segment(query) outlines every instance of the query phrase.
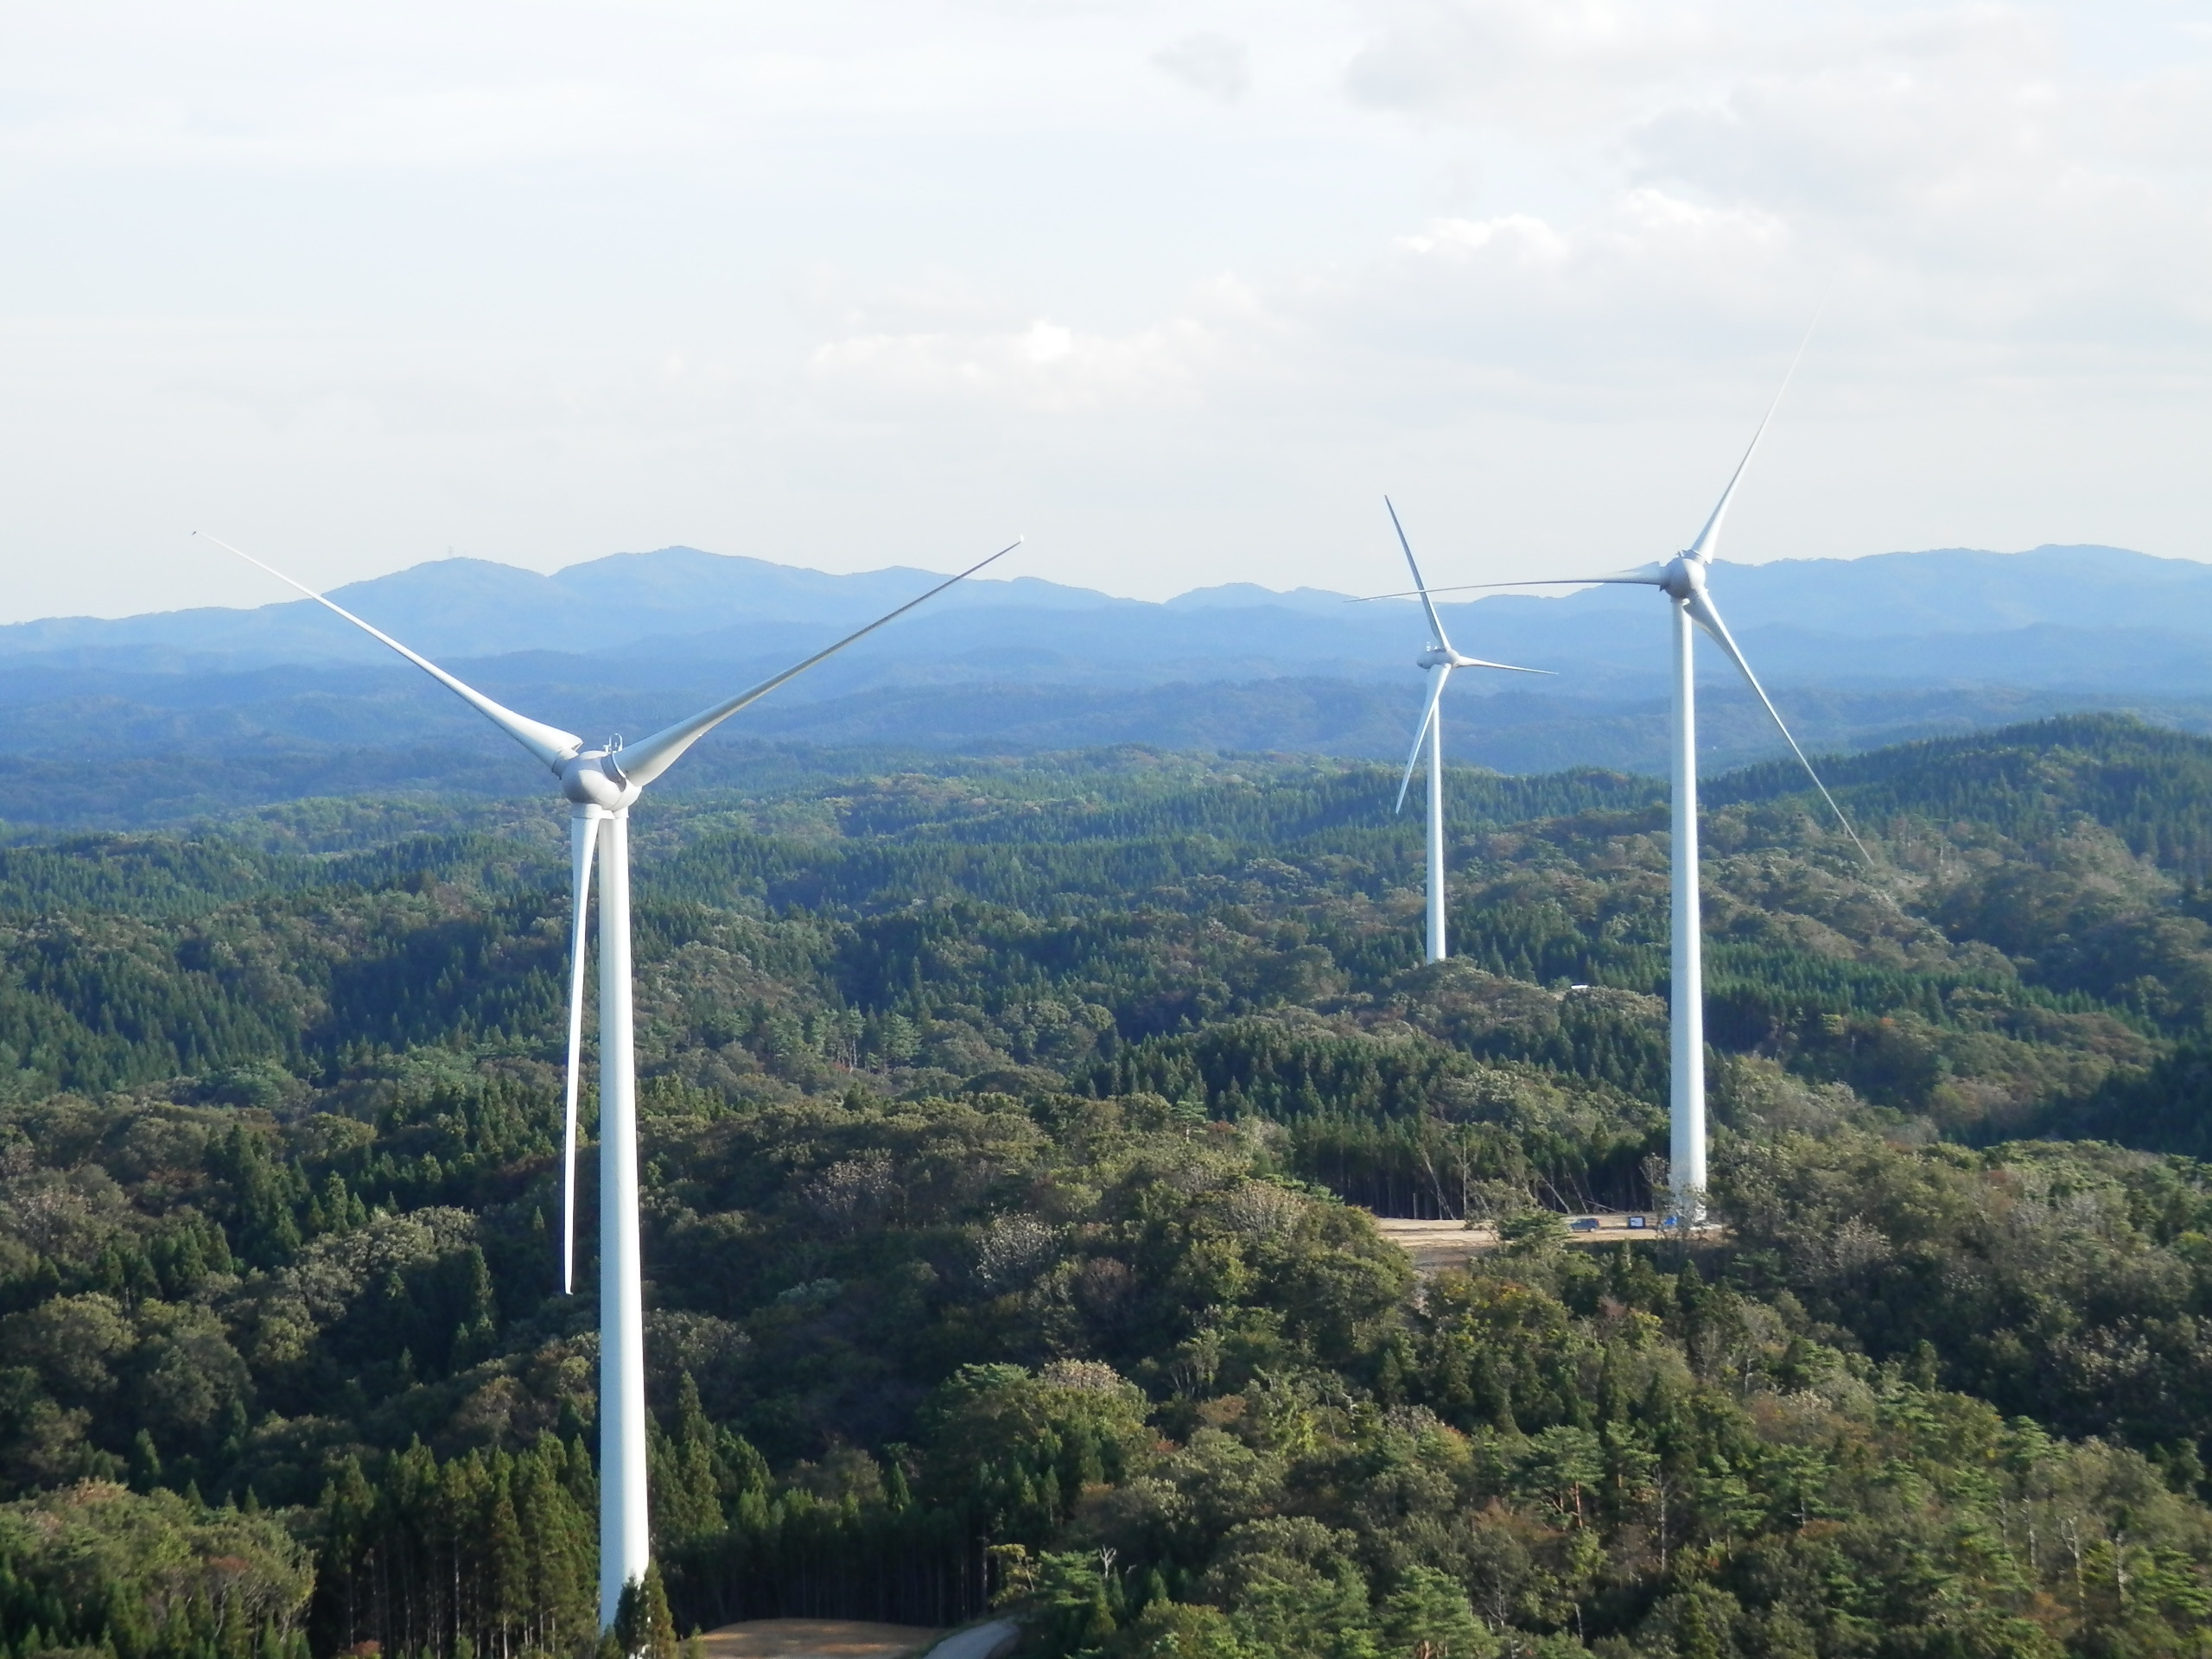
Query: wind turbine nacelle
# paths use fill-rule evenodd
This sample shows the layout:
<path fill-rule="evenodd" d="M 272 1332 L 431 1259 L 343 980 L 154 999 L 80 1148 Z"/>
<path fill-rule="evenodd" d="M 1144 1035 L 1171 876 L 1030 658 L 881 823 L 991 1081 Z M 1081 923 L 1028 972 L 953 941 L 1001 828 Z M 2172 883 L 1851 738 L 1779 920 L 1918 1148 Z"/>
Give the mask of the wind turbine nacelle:
<path fill-rule="evenodd" d="M 594 805 L 612 811 L 626 808 L 635 802 L 642 793 L 641 787 L 624 776 L 616 763 L 616 753 L 601 748 L 580 753 L 564 763 L 561 770 L 562 794 L 573 804 Z"/>
<path fill-rule="evenodd" d="M 1707 568 L 1705 561 L 1687 553 L 1676 556 L 1665 566 L 1659 585 L 1669 596 L 1678 601 L 1685 601 L 1705 589 L 1707 584 Z"/>

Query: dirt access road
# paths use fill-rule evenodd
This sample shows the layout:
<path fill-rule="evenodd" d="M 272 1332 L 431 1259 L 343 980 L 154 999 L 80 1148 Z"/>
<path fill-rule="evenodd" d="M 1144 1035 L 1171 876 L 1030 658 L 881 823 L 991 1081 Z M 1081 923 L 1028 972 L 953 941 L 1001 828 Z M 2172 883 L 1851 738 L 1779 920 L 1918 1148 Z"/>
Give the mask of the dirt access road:
<path fill-rule="evenodd" d="M 1500 1242 L 1495 1227 L 1483 1223 L 1471 1229 L 1457 1220 L 1418 1220 L 1377 1217 L 1375 1222 L 1380 1232 L 1408 1252 L 1417 1272 L 1424 1276 L 1463 1265 L 1474 1256 L 1497 1249 Z M 1567 1217 L 1569 1223 L 1594 1221 L 1598 1225 L 1568 1232 L 1568 1243 L 1581 1245 L 1619 1243 L 1631 1240 L 1655 1240 L 1665 1236 L 1654 1216 L 1611 1212 L 1596 1212 Z"/>
<path fill-rule="evenodd" d="M 897 1659 L 924 1654 L 942 1632 L 929 1628 L 842 1620 L 772 1619 L 734 1624 L 706 1634 L 702 1640 L 709 1659 Z"/>
<path fill-rule="evenodd" d="M 1018 1630 L 1010 1621 L 995 1620 L 950 1634 L 928 1628 L 842 1620 L 772 1619 L 734 1624 L 705 1635 L 702 1641 L 709 1659 L 991 1659 L 1010 1645 Z"/>

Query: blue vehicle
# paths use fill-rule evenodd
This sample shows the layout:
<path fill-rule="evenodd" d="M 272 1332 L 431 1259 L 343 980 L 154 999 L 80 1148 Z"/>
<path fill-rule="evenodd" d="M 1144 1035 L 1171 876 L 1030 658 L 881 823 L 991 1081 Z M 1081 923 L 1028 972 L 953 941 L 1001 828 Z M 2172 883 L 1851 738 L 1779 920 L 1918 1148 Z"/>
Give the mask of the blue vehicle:
<path fill-rule="evenodd" d="M 1576 1231 L 1589 1231 L 1598 1230 L 1601 1224 L 1599 1219 L 1593 1217 L 1583 1217 L 1573 1219 L 1569 1224 L 1571 1230 Z"/>

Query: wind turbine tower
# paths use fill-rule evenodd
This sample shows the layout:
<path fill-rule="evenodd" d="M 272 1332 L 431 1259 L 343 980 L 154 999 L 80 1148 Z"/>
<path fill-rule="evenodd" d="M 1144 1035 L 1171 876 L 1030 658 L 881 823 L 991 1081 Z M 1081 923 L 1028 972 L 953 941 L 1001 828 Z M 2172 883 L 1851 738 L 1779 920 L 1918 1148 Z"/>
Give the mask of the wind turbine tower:
<path fill-rule="evenodd" d="M 1009 552 L 1018 541 L 776 676 L 625 748 L 618 737 L 589 749 L 581 737 L 516 713 L 476 690 L 316 591 L 226 543 L 207 537 L 383 643 L 475 708 L 552 772 L 570 809 L 573 903 L 563 1148 L 563 1294 L 573 1291 L 578 1084 L 582 1027 L 587 913 L 594 865 L 600 870 L 601 1205 L 600 1549 L 601 1630 L 613 1623 L 625 1587 L 642 1581 L 650 1564 L 627 829 L 629 811 L 643 791 L 709 731 L 761 697 Z"/>
<path fill-rule="evenodd" d="M 1698 833 L 1694 642 L 1697 629 L 1707 633 L 1738 668 L 1863 860 L 1873 861 L 1787 726 L 1722 620 L 1707 587 L 1711 568 L 1726 514 L 1797 364 L 1795 359 L 1713 512 L 1690 547 L 1667 561 L 1612 574 L 1470 585 L 1421 592 L 1425 604 L 1430 593 L 1547 585 L 1626 584 L 1656 588 L 1668 601 L 1672 646 L 1671 803 L 1670 1183 L 1675 1213 L 1686 1226 L 1699 1218 L 1707 1179 L 1701 938 Z"/>
<path fill-rule="evenodd" d="M 1429 684 L 1423 717 L 1415 734 L 1394 811 L 1402 811 L 1425 741 L 1428 748 L 1426 912 L 1426 961 L 1434 963 L 1447 957 L 1446 895 L 1443 760 L 1440 700 L 1452 672 L 1458 668 L 1478 668 L 1529 673 L 1549 673 L 1465 657 L 1451 645 L 1393 505 L 1386 496 L 1385 504 L 1413 576 L 1429 626 L 1431 646 L 1416 660 L 1427 674 Z"/>

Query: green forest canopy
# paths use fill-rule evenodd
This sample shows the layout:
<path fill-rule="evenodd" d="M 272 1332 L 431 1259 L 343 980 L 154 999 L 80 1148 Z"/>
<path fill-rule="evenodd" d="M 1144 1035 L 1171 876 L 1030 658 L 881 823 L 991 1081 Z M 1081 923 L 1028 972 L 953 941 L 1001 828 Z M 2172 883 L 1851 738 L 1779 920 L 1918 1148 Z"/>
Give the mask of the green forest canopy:
<path fill-rule="evenodd" d="M 636 888 L 657 1541 L 679 1624 L 786 1611 L 956 1622 L 998 1597 L 1027 1611 L 1036 1654 L 2197 1654 L 2212 1574 L 2212 1201 L 2203 1104 L 2212 1087 L 2212 744 L 2102 716 L 1878 752 L 1832 764 L 1871 866 L 1777 767 L 1713 780 L 1704 833 L 1721 1243 L 1567 1255 L 1531 1229 L 1525 1245 L 1421 1287 L 1361 1211 L 1450 1216 L 1643 1198 L 1664 1137 L 1666 818 L 1651 782 L 1603 773 L 1452 779 L 1454 962 L 1420 963 L 1419 826 L 1390 817 L 1382 767 L 1119 751 L 835 779 L 787 768 L 766 788 L 677 797 L 640 816 Z M 0 861 L 0 1659 L 88 1647 L 136 1659 L 243 1654 L 566 1652 L 591 1642 L 594 1306 L 550 1294 L 566 880 L 556 817 L 499 804 L 324 800 L 272 809 L 191 833 L 19 841 Z"/>

